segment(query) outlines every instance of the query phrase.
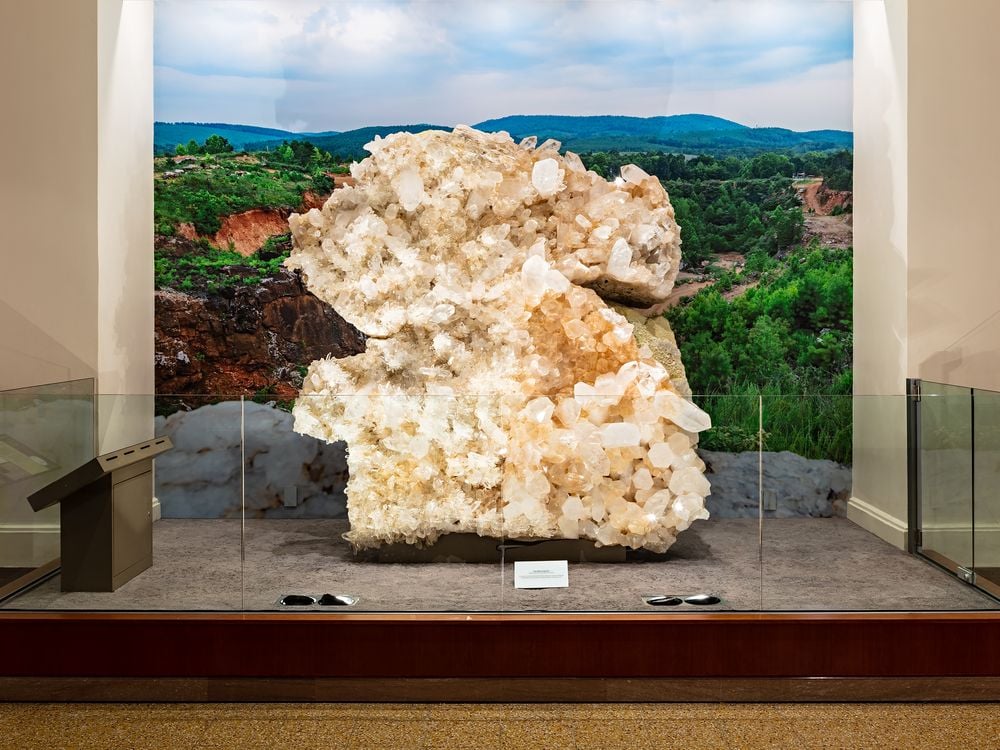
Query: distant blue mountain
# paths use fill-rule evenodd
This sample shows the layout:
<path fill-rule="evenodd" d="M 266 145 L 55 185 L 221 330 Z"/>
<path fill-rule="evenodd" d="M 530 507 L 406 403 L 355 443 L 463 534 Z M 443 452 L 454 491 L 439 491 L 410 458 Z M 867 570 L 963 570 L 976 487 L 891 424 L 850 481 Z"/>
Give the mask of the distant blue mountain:
<path fill-rule="evenodd" d="M 213 133 L 226 138 L 237 150 L 244 149 L 247 145 L 265 141 L 281 142 L 298 138 L 334 135 L 338 131 L 331 131 L 320 133 L 297 133 L 285 130 L 246 125 L 219 123 L 204 123 L 182 122 L 174 123 L 154 122 L 154 150 L 159 153 L 173 151 L 178 144 L 186 144 L 193 139 L 201 145 Z"/>
<path fill-rule="evenodd" d="M 748 130 L 747 126 L 718 117 L 701 114 L 686 114 L 680 115 L 650 117 L 646 118 L 610 115 L 590 116 L 534 115 L 515 115 L 484 121 L 474 126 L 478 129 L 493 132 L 505 130 L 515 137 L 543 134 L 552 138 L 609 137 L 661 136 L 667 134 Z"/>
<path fill-rule="evenodd" d="M 342 132 L 332 132 L 311 134 L 307 133 L 290 134 L 286 139 L 296 138 L 306 140 L 338 157 L 345 158 L 358 158 L 366 155 L 362 147 L 377 136 L 383 136 L 396 132 L 420 132 L 431 129 L 452 130 L 449 126 L 425 124 L 373 126 Z M 247 149 L 269 149 L 281 144 L 281 140 L 276 141 L 259 141 L 248 145 Z"/>
<path fill-rule="evenodd" d="M 533 134 L 541 141 L 551 138 L 561 141 L 564 148 L 581 153 L 591 151 L 656 151 L 726 155 L 750 155 L 764 151 L 824 151 L 853 148 L 853 134 L 847 131 L 823 130 L 801 132 L 780 128 L 752 128 L 727 119 L 701 114 L 685 114 L 644 118 L 612 115 L 588 116 L 541 115 L 513 115 L 477 123 L 472 127 L 489 132 L 508 131 L 516 140 Z M 451 126 L 426 124 L 374 126 L 341 132 L 300 133 L 241 125 L 201 123 L 155 123 L 154 142 L 158 152 L 171 151 L 179 143 L 187 143 L 192 137 L 200 143 L 214 132 L 225 137 L 239 150 L 273 149 L 283 141 L 295 139 L 307 140 L 341 158 L 358 158 L 364 155 L 363 146 L 374 137 L 400 131 L 417 132 L 429 129 L 451 130 Z"/>
<path fill-rule="evenodd" d="M 778 128 L 752 128 L 730 120 L 703 114 L 685 114 L 644 118 L 623 116 L 583 116 L 517 115 L 481 122 L 474 127 L 489 131 L 506 130 L 516 139 L 535 134 L 539 139 L 554 138 L 561 141 L 564 148 L 577 152 L 617 150 L 622 151 L 674 151 L 720 155 L 757 153 L 764 150 L 819 151 L 853 147 L 853 134 L 847 131 L 829 130 L 801 132 Z"/>

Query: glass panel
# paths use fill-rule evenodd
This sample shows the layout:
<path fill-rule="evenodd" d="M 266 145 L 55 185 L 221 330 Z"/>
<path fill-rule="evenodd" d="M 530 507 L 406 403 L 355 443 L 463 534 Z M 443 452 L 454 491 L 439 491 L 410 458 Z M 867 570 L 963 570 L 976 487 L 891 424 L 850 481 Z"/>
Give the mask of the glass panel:
<path fill-rule="evenodd" d="M 106 456 L 117 451 L 121 467 L 94 484 L 94 491 L 60 503 L 54 512 L 63 514 L 61 572 L 6 603 L 5 607 L 22 609 L 153 610 L 239 610 L 242 606 L 241 574 L 242 454 L 240 399 L 215 396 L 97 395 L 97 453 Z M 174 448 L 158 454 L 151 465 L 130 460 L 129 445 L 169 436 Z M 74 469 L 86 461 L 74 461 L 67 469 Z"/>
<path fill-rule="evenodd" d="M 866 574 L 855 565 L 857 558 L 873 551 L 907 557 L 845 518 L 852 482 L 852 405 L 850 396 L 813 396 L 770 394 L 762 397 L 762 486 L 763 510 L 762 555 L 762 605 L 764 609 L 861 609 L 871 605 L 871 592 L 859 586 Z"/>
<path fill-rule="evenodd" d="M 907 396 L 773 395 L 763 397 L 764 450 L 763 455 L 763 608 L 770 611 L 793 610 L 938 610 L 991 608 L 995 603 L 953 576 L 906 552 L 907 490 L 905 446 Z M 946 489 L 940 471 L 956 471 L 940 454 L 931 452 L 931 462 L 923 467 L 934 498 Z M 922 405 L 932 404 L 932 414 L 939 417 L 947 399 L 931 395 Z M 947 506 L 936 500 L 931 506 L 940 521 Z M 966 494 L 964 509 L 970 510 Z"/>
<path fill-rule="evenodd" d="M 155 398 L 156 415 L 155 426 L 156 435 L 170 437 L 175 447 L 157 459 L 155 469 L 156 491 L 160 506 L 161 520 L 154 524 L 154 576 L 147 586 L 153 608 L 234 610 L 243 607 L 242 576 L 242 521 L 243 499 L 242 453 L 243 449 L 241 396 L 168 396 L 160 395 Z M 167 603 L 155 605 L 155 588 L 162 585 Z M 162 550 L 163 567 L 157 567 L 157 552 Z"/>
<path fill-rule="evenodd" d="M 851 484 L 851 399 L 846 396 L 807 396 L 771 394 L 762 397 L 762 490 L 763 504 L 762 567 L 763 571 L 762 600 L 765 609 L 857 608 L 859 593 L 850 587 L 855 574 L 850 549 L 882 548 L 879 541 L 845 519 Z"/>
<path fill-rule="evenodd" d="M 0 589 L 13 585 L 38 568 L 59 558 L 59 510 L 54 506 L 35 513 L 26 500 L 29 495 L 65 474 L 94 455 L 95 433 L 94 381 L 90 378 L 42 386 L 0 392 L 0 522 L 4 529 L 0 546 Z"/>
<path fill-rule="evenodd" d="M 562 442 L 571 449 L 566 460 L 543 460 L 541 468 L 548 491 L 539 523 L 559 540 L 539 543 L 527 516 L 540 504 L 528 503 L 519 508 L 511 496 L 505 496 L 504 519 L 508 553 L 505 557 L 504 604 L 505 610 L 680 612 L 719 610 L 757 610 L 760 605 L 758 453 L 759 401 L 756 396 L 712 396 L 695 396 L 692 401 L 712 418 L 712 428 L 701 433 L 696 453 L 688 450 L 691 433 L 675 432 L 673 425 L 631 414 L 640 426 L 639 445 L 626 448 L 607 445 L 599 428 L 589 440 L 587 428 L 580 433 L 560 421 L 551 435 L 537 437 L 536 446 Z M 569 586 L 556 588 L 518 588 L 515 581 L 515 556 L 568 561 Z M 591 473 L 605 462 L 604 478 L 595 490 Z M 711 491 L 703 505 L 709 517 L 703 518 L 697 492 Z M 521 477 L 521 493 L 530 494 L 532 477 Z M 584 407 L 580 418 L 588 422 L 590 410 Z M 518 490 L 518 482 L 510 482 L 504 489 Z M 608 540 L 598 547 L 592 540 Z"/>
<path fill-rule="evenodd" d="M 495 425 L 500 424 L 499 400 L 493 397 L 409 396 L 300 396 L 294 403 L 245 401 L 246 438 L 245 605 L 248 610 L 345 611 L 334 597 L 350 597 L 352 611 L 495 611 L 500 609 L 499 520 L 499 446 Z M 284 605 L 280 601 L 288 595 L 318 598 L 330 594 L 327 603 Z M 428 542 L 450 523 L 458 531 Z M 359 473 L 351 476 L 349 462 Z"/>
<path fill-rule="evenodd" d="M 920 518 L 922 537 L 922 553 L 949 569 L 971 568 L 973 564 L 972 410 L 971 389 L 922 381 L 919 409 L 919 462 Z"/>
<path fill-rule="evenodd" d="M 974 560 L 977 584 L 995 596 L 1000 596 L 1000 392 L 976 390 L 973 397 L 974 415 L 974 491 L 975 495 L 974 536 Z"/>

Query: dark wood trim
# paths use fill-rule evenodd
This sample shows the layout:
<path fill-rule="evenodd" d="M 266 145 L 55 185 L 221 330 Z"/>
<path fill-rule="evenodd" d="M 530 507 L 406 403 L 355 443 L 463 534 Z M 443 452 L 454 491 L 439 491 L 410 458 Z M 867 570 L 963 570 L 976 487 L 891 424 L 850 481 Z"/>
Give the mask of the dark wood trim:
<path fill-rule="evenodd" d="M 733 614 L 426 614 L 195 614 L 1 613 L 0 618 L 0 676 L 15 677 L 370 679 L 616 678 L 621 679 L 736 678 L 847 678 L 1000 677 L 1000 613 Z"/>
<path fill-rule="evenodd" d="M 769 702 L 955 702 L 1000 701 L 1000 677 L 888 678 L 643 678 L 414 678 L 410 679 L 328 678 L 70 678 L 0 677 L 0 696 L 8 702 L 214 702 L 483 703 L 529 703 Z"/>
<path fill-rule="evenodd" d="M 953 574 L 957 574 L 959 564 L 945 555 L 929 548 L 924 548 L 920 550 L 920 554 L 935 564 Z"/>

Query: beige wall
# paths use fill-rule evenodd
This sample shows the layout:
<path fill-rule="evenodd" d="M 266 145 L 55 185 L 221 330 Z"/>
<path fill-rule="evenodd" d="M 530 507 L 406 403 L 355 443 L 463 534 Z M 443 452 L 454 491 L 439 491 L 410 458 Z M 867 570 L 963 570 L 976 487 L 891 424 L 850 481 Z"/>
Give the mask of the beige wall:
<path fill-rule="evenodd" d="M 905 543 L 907 513 L 905 391 L 908 326 L 907 301 L 908 192 L 907 4 L 905 0 L 856 0 L 854 7 L 854 122 L 855 144 L 854 201 L 854 335 L 855 377 L 853 490 L 847 517 L 901 548 Z"/>
<path fill-rule="evenodd" d="M 5 145 L 0 181 L 2 271 L 0 275 L 0 389 L 92 376 L 98 371 L 98 334 L 97 195 L 95 190 L 97 167 L 97 19 L 95 2 L 36 0 L 32 2 L 4 2 L 0 34 L 0 88 L 4 96 L 4 115 L 0 120 L 0 139 Z"/>
<path fill-rule="evenodd" d="M 86 377 L 97 378 L 97 393 L 150 394 L 153 389 L 152 228 L 152 57 L 153 3 L 149 0 L 34 0 L 4 3 L 0 35 L 0 84 L 4 93 L 4 117 L 0 119 L 0 139 L 7 145 L 0 177 L 2 271 L 0 275 L 0 390 Z M 36 565 L 58 556 L 58 508 L 34 515 L 20 492 L 0 492 L 0 565 Z M 152 434 L 151 398 L 100 398 L 97 407 L 97 450 L 110 450 Z M 87 425 L 65 424 L 66 441 L 77 440 Z M 64 415 L 50 416 L 48 422 L 64 420 Z"/>
<path fill-rule="evenodd" d="M 1000 171 L 1000 148 L 997 144 L 1000 109 L 1000 42 L 1000 2 L 993 0 L 938 0 L 911 3 L 909 27 L 911 58 L 910 65 L 908 303 L 909 318 L 908 367 L 915 376 L 928 380 L 1000 391 L 1000 234 L 997 230 L 997 175 Z M 935 512 L 923 514 L 924 544 L 963 564 L 972 563 L 972 514 L 975 507 L 975 566 L 1000 565 L 1000 467 L 995 450 L 981 445 L 998 413 L 991 396 L 978 398 L 974 429 L 965 401 L 934 405 L 939 412 L 949 407 L 958 414 L 950 420 L 978 434 L 973 502 L 972 457 L 947 451 L 924 456 L 925 465 L 938 458 L 938 470 L 926 482 L 934 498 Z"/>
<path fill-rule="evenodd" d="M 153 388 L 152 231 L 152 37 L 153 3 L 148 0 L 36 0 L 5 3 L 0 33 L 0 84 L 4 93 L 5 115 L 0 121 L 0 137 L 7 145 L 0 177 L 0 208 L 4 229 L 0 242 L 4 269 L 0 276 L 0 390 L 83 377 L 99 377 L 99 390 L 109 393 L 151 393 Z"/>
<path fill-rule="evenodd" d="M 866 394 L 901 394 L 906 376 L 1000 390 L 1000 252 L 995 224 L 996 181 L 1000 160 L 995 123 L 1000 115 L 1000 91 L 996 84 L 1000 54 L 995 32 L 1000 26 L 1000 3 L 990 0 L 855 0 L 855 383 L 856 397 L 854 435 L 854 487 L 848 517 L 901 547 L 907 530 L 905 415 L 901 399 Z"/>
<path fill-rule="evenodd" d="M 1000 119 L 1000 42 L 1000 3 L 995 0 L 930 0 L 909 4 L 909 115 L 908 370 L 921 379 L 1000 390 L 1000 247 L 1000 234 L 997 230 L 997 176 L 1000 170 L 997 123 Z"/>
<path fill-rule="evenodd" d="M 153 2 L 108 0 L 98 3 L 97 172 L 98 292 L 97 324 L 99 333 L 98 346 L 98 451 L 114 450 L 152 436 L 153 400 L 140 395 L 154 393 L 153 250 L 153 194 L 152 171 L 153 132 Z"/>

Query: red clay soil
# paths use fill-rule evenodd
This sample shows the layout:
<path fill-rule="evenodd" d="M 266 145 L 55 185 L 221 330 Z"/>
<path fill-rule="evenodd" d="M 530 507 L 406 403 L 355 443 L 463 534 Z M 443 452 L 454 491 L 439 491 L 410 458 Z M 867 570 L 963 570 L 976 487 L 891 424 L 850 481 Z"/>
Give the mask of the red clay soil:
<path fill-rule="evenodd" d="M 221 249 L 227 249 L 231 242 L 236 252 L 246 257 L 251 255 L 260 249 L 269 237 L 287 233 L 289 229 L 287 220 L 290 212 L 286 210 L 266 209 L 259 208 L 223 217 L 219 231 L 209 238 L 212 244 Z M 314 208 L 321 208 L 328 197 L 307 190 L 303 195 L 299 212 L 304 212 Z M 183 238 L 194 241 L 200 238 L 193 224 L 185 222 L 177 226 L 176 233 Z M 331 175 L 337 187 L 355 183 L 349 175 Z"/>
<path fill-rule="evenodd" d="M 176 234 L 190 241 L 196 241 L 199 237 L 197 231 L 192 223 L 186 222 L 181 222 L 176 229 Z"/>
<path fill-rule="evenodd" d="M 288 232 L 287 214 L 274 209 L 254 209 L 223 218 L 220 230 L 212 238 L 212 243 L 222 249 L 228 248 L 231 243 L 236 252 L 246 257 L 260 249 L 269 237 Z"/>
<path fill-rule="evenodd" d="M 848 191 L 837 191 L 828 189 L 822 180 L 816 180 L 801 188 L 800 195 L 803 206 L 809 211 L 818 216 L 829 216 L 836 207 L 849 207 L 852 201 L 852 193 Z"/>
<path fill-rule="evenodd" d="M 311 191 L 307 191 L 303 194 L 302 201 L 302 211 L 307 211 L 313 208 L 321 209 L 326 200 L 327 199 Z"/>
<path fill-rule="evenodd" d="M 331 354 L 340 357 L 364 351 L 364 338 L 331 308 L 306 290 L 299 275 L 284 270 L 256 285 L 234 287 L 225 294 L 190 294 L 169 290 L 155 291 L 155 371 L 157 392 L 163 394 L 200 393 L 244 394 L 265 390 L 281 397 L 294 396 L 299 384 L 298 367 Z"/>
<path fill-rule="evenodd" d="M 852 216 L 851 210 L 852 196 L 851 191 L 837 191 L 828 189 L 820 178 L 805 185 L 799 189 L 799 195 L 805 210 L 805 241 L 818 238 L 821 244 L 827 247 L 842 248 L 852 247 L 853 241 Z M 846 208 L 845 212 L 836 216 L 831 215 L 836 207 Z"/>

